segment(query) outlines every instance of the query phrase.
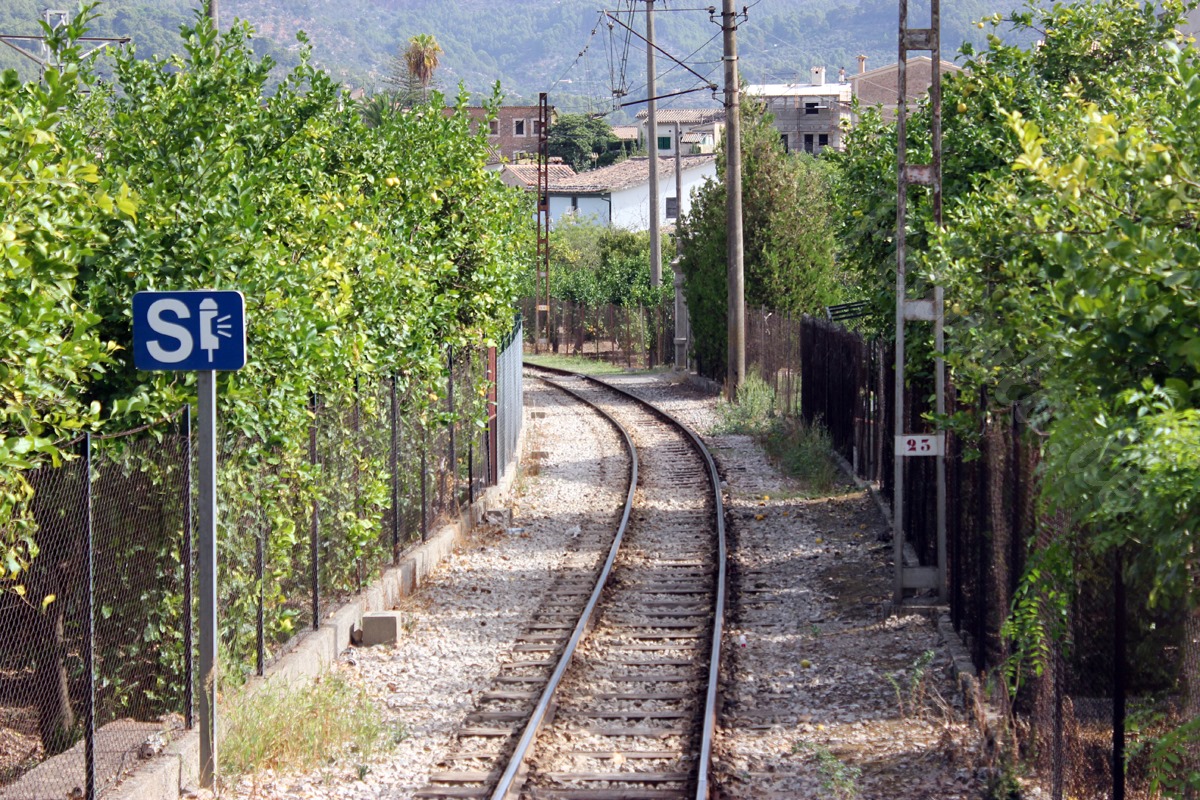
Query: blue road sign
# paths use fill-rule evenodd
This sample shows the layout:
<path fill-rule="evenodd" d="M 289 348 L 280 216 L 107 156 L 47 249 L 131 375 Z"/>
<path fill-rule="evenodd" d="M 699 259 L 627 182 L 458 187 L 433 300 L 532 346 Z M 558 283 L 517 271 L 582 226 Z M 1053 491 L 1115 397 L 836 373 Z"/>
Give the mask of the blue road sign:
<path fill-rule="evenodd" d="M 133 321 L 134 361 L 137 369 L 152 371 L 233 371 L 244 367 L 246 360 L 245 325 L 245 301 L 241 292 L 225 290 L 199 290 L 164 292 L 142 291 L 133 296 Z"/>

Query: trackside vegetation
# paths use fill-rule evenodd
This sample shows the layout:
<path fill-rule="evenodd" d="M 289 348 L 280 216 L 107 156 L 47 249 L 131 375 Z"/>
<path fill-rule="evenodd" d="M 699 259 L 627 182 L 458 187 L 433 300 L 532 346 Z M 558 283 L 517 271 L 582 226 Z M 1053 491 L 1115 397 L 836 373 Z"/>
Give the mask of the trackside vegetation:
<path fill-rule="evenodd" d="M 922 256 L 914 271 L 946 287 L 948 356 L 959 397 L 988 399 L 977 415 L 1012 407 L 1040 442 L 1043 509 L 1073 518 L 1071 531 L 1037 548 L 1008 626 L 1014 657 L 1011 675 L 1044 668 L 1049 638 L 1068 627 L 1068 607 L 1084 577 L 1121 552 L 1132 598 L 1186 619 L 1177 636 L 1183 662 L 1196 664 L 1200 608 L 1196 535 L 1200 522 L 1200 335 L 1195 324 L 1200 295 L 1200 139 L 1200 72 L 1193 43 L 1177 32 L 1188 3 L 1101 0 L 1030 5 L 1020 12 L 983 20 L 993 31 L 983 52 L 964 46 L 962 72 L 946 78 L 944 100 L 945 229 L 933 227 L 927 195 L 917 193 L 909 240 Z M 896 128 L 866 110 L 840 158 L 840 260 L 875 300 L 875 326 L 882 333 L 893 312 Z M 1195 740 L 1200 696 L 1194 667 L 1181 677 L 1183 723 L 1148 748 L 1153 786 L 1177 797 L 1200 778 L 1194 766 L 1179 769 L 1179 755 Z M 910 125 L 910 152 L 929 152 L 929 112 L 923 108 Z M 1039 40 L 1032 48 L 1011 46 L 999 36 L 1002 24 Z M 944 422 L 968 438 L 981 427 L 979 417 L 962 415 Z"/>
<path fill-rule="evenodd" d="M 487 139 L 465 112 L 465 96 L 450 104 L 434 91 L 426 104 L 386 115 L 369 128 L 333 78 L 310 64 L 303 36 L 300 63 L 269 91 L 270 59 L 255 56 L 252 29 L 241 23 L 219 36 L 202 13 L 182 29 L 184 56 L 139 61 L 132 47 L 116 53 L 113 81 L 99 82 L 79 63 L 79 46 L 94 5 L 50 36 L 60 64 L 39 83 L 22 83 L 12 71 L 0 78 L 0 496 L 0 593 L 30 594 L 39 565 L 38 533 L 31 514 L 30 471 L 68 459 L 68 444 L 80 431 L 117 432 L 170 417 L 194 396 L 194 374 L 135 372 L 131 355 L 131 298 L 137 290 L 238 289 L 246 295 L 249 363 L 242 371 L 219 375 L 223 436 L 236 443 L 223 453 L 219 478 L 226 503 L 222 556 L 235 565 L 253 562 L 252 535 L 238 535 L 238 514 L 250 507 L 267 522 L 267 561 L 286 564 L 297 541 L 297 510 L 343 490 L 308 457 L 314 397 L 328 408 L 369 408 L 383 382 L 395 379 L 405 419 L 434 429 L 449 422 L 445 401 L 448 348 L 461 353 L 497 342 L 511 328 L 518 275 L 531 264 L 530 201 L 486 170 Z M 386 468 L 360 464 L 354 520 L 340 529 L 338 547 L 352 551 L 374 540 L 389 503 Z M 291 620 L 274 580 L 266 589 L 269 636 L 276 642 L 290 634 Z M 185 655 L 177 632 L 163 633 L 156 657 L 177 666 Z M 233 569 L 224 588 L 237 603 L 258 594 L 245 574 Z M 140 598 L 151 616 L 180 602 L 178 596 Z M 224 643 L 245 648 L 247 630 L 223 630 Z M 178 563 L 177 544 L 163 541 L 160 563 Z M 465 397 L 459 414 L 478 413 L 481 404 Z M 34 609 L 54 599 L 28 596 Z"/>

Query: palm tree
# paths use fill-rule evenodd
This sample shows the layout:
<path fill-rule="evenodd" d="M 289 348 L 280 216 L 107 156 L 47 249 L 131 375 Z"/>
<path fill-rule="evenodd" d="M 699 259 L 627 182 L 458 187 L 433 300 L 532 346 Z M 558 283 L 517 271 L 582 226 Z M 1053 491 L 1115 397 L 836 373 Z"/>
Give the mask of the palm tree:
<path fill-rule="evenodd" d="M 433 35 L 425 34 L 417 34 L 409 40 L 407 49 L 397 56 L 393 57 L 387 83 L 398 88 L 406 95 L 409 103 L 419 99 L 424 103 L 428 100 L 429 89 L 433 81 L 433 75 L 439 63 L 439 55 L 444 52 Z"/>

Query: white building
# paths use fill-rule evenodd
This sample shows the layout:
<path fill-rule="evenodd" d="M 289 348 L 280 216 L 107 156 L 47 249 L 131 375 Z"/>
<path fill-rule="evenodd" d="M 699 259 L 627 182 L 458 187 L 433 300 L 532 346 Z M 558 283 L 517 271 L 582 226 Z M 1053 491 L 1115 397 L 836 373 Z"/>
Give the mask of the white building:
<path fill-rule="evenodd" d="M 552 226 L 570 213 L 582 218 L 591 217 L 603 224 L 634 230 L 648 230 L 650 225 L 649 182 L 649 161 L 647 157 L 631 158 L 613 165 L 567 177 L 549 180 L 549 207 Z M 708 154 L 682 156 L 682 214 L 690 211 L 692 190 L 717 173 L 715 156 Z M 675 221 L 679 204 L 675 189 L 675 158 L 659 158 L 659 219 L 664 225 Z"/>
<path fill-rule="evenodd" d="M 654 138 L 660 157 L 674 156 L 676 130 L 682 140 L 682 153 L 687 154 L 712 154 L 723 134 L 725 115 L 724 109 L 658 109 L 656 116 L 657 133 Z M 649 150 L 646 144 L 646 129 L 648 125 L 648 112 L 644 109 L 636 113 L 639 124 L 639 144 Z"/>

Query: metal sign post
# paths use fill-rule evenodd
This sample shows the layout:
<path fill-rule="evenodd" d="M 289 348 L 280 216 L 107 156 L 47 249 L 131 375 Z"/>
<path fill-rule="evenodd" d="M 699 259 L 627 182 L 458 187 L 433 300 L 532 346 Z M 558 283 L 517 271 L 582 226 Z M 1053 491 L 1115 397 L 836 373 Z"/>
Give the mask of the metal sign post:
<path fill-rule="evenodd" d="M 137 369 L 152 371 L 196 371 L 198 375 L 198 496 L 197 523 L 199 581 L 200 777 L 201 788 L 214 788 L 217 772 L 216 698 L 218 682 L 217 657 L 217 605 L 216 372 L 240 370 L 246 360 L 244 296 L 238 291 L 205 290 L 174 292 L 138 292 L 133 299 L 134 360 Z"/>
<path fill-rule="evenodd" d="M 940 0 L 931 0 L 930 28 L 912 28 L 908 27 L 908 0 L 899 0 L 899 37 L 897 129 L 897 258 L 895 327 L 896 333 L 894 403 L 894 435 L 893 543 L 894 569 L 893 601 L 897 606 L 903 602 L 905 589 L 936 589 L 940 601 L 947 597 L 946 486 L 944 434 L 914 434 L 905 430 L 904 407 L 905 375 L 905 323 L 911 321 L 933 322 L 935 337 L 936 412 L 940 420 L 946 412 L 945 391 L 943 288 L 935 287 L 931 298 L 908 299 L 906 284 L 907 250 L 906 246 L 907 192 L 909 184 L 930 186 L 935 223 L 942 226 L 942 188 Z M 937 491 L 937 566 L 905 567 L 903 561 L 904 535 L 904 479 L 906 458 L 931 457 L 936 459 Z M 909 51 L 929 51 L 931 55 L 931 115 L 932 161 L 928 164 L 907 164 L 907 59 Z"/>

